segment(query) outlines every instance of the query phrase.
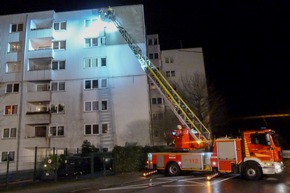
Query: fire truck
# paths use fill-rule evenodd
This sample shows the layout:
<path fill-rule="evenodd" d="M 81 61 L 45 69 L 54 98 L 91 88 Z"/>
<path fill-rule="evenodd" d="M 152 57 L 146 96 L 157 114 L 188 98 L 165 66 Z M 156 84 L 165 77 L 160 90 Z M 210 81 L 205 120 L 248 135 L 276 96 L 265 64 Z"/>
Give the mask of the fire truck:
<path fill-rule="evenodd" d="M 210 131 L 195 114 L 184 101 L 158 68 L 152 63 L 146 55 L 142 53 L 142 50 L 118 20 L 115 11 L 110 7 L 99 10 L 104 20 L 108 20 L 114 24 L 138 60 L 150 80 L 155 86 L 166 101 L 171 110 L 177 117 L 181 124 L 171 135 L 175 142 L 175 150 L 161 153 L 148 153 L 148 169 L 152 170 L 150 174 L 154 171 L 162 171 L 172 176 L 180 175 L 183 171 L 196 171 L 215 172 L 213 176 L 222 173 L 233 173 L 240 174 L 248 179 L 255 180 L 260 179 L 263 174 L 274 174 L 281 173 L 284 169 L 281 153 L 281 148 L 279 144 L 277 135 L 273 130 L 269 129 L 245 131 L 237 138 L 233 138 L 225 137 L 212 140 Z"/>

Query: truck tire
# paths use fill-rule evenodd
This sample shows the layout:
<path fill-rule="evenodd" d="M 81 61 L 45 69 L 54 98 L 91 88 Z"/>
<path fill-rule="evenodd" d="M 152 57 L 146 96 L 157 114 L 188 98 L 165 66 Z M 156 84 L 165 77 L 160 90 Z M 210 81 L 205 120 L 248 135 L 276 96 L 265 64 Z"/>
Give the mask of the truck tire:
<path fill-rule="evenodd" d="M 167 174 L 171 176 L 176 176 L 180 175 L 181 171 L 179 166 L 176 162 L 172 162 L 172 164 L 171 162 L 167 168 Z"/>
<path fill-rule="evenodd" d="M 249 180 L 257 180 L 261 179 L 262 175 L 262 173 L 261 169 L 258 165 L 257 163 L 252 162 L 248 162 L 244 164 L 242 168 L 242 176 Z"/>

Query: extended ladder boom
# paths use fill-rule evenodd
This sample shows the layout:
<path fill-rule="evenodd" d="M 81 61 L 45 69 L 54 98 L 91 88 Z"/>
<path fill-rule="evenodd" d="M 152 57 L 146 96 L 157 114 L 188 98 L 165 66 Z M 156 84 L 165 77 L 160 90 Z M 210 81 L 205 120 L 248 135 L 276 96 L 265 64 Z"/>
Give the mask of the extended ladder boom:
<path fill-rule="evenodd" d="M 163 96 L 169 102 L 169 106 L 178 118 L 183 125 L 188 129 L 190 134 L 198 143 L 202 143 L 205 145 L 209 144 L 210 135 L 210 131 L 206 127 L 200 120 L 192 111 L 189 107 L 162 74 L 149 59 L 147 56 L 142 53 L 142 51 L 129 34 L 121 25 L 116 18 L 115 12 L 110 8 L 103 10 L 104 16 L 112 21 L 128 44 L 140 63 L 142 68 L 153 83 Z"/>

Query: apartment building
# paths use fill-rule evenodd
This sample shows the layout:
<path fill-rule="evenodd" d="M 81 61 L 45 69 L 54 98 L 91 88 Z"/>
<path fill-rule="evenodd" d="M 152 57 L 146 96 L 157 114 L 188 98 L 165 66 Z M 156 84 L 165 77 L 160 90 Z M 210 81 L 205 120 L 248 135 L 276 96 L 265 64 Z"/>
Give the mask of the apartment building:
<path fill-rule="evenodd" d="M 160 50 L 159 38 L 159 34 L 153 34 L 151 35 L 147 35 L 147 54 L 149 58 L 152 62 L 163 74 L 169 82 L 171 82 L 172 86 L 176 86 L 176 84 L 180 84 L 181 81 L 187 78 L 193 77 L 198 75 L 201 79 L 206 80 L 205 68 L 204 64 L 204 60 L 202 48 L 193 48 L 165 50 Z M 160 93 L 156 87 L 151 82 L 150 87 L 150 98 L 152 126 L 151 134 L 151 138 L 152 144 L 156 145 L 160 145 L 165 143 L 164 136 L 165 132 L 176 127 L 175 123 L 179 123 L 178 119 L 174 120 L 170 120 L 173 122 L 168 123 L 169 120 L 165 120 L 166 124 L 162 124 L 166 118 L 169 118 L 164 115 L 169 111 L 171 111 L 164 97 Z M 168 126 L 172 128 L 160 128 L 163 127 L 168 127 Z"/>
<path fill-rule="evenodd" d="M 0 170 L 5 171 L 6 163 L 9 158 L 10 162 L 10 167 L 19 170 L 31 168 L 35 154 L 35 147 L 39 148 L 36 156 L 46 156 L 51 148 L 74 150 L 81 147 L 83 141 L 87 140 L 101 151 L 111 151 L 116 144 L 122 146 L 128 143 L 137 143 L 141 145 L 150 145 L 150 101 L 147 77 L 135 56 L 119 32 L 110 21 L 104 19 L 101 15 L 101 9 L 92 9 L 64 12 L 46 11 L 0 16 L 0 103 L 2 111 L 0 115 Z M 117 15 L 119 21 L 146 54 L 146 38 L 143 5 L 125 6 L 113 7 Z"/>

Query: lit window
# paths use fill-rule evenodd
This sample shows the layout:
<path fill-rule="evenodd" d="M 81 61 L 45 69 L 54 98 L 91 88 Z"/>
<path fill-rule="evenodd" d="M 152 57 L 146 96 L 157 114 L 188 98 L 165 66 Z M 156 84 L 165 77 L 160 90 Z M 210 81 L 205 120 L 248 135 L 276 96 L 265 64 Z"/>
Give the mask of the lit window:
<path fill-rule="evenodd" d="M 18 106 L 16 105 L 6 105 L 5 108 L 5 115 L 16 115 L 17 114 L 17 110 Z"/>
<path fill-rule="evenodd" d="M 18 32 L 23 31 L 23 24 L 11 24 L 10 27 L 10 33 L 14 32 Z"/>
<path fill-rule="evenodd" d="M 8 73 L 20 72 L 20 62 L 7 62 L 6 65 L 5 72 Z"/>
<path fill-rule="evenodd" d="M 61 50 L 66 49 L 66 41 L 54 41 L 53 44 L 53 49 L 56 50 Z"/>
<path fill-rule="evenodd" d="M 58 31 L 62 30 L 66 30 L 66 22 L 57 22 L 55 23 L 54 24 L 54 30 Z"/>
<path fill-rule="evenodd" d="M 7 84 L 6 87 L 6 93 L 18 93 L 19 91 L 19 83 L 14 83 L 12 84 Z"/>
<path fill-rule="evenodd" d="M 11 42 L 8 44 L 8 48 L 9 52 L 20 52 L 22 49 L 22 44 L 19 42 Z"/>
<path fill-rule="evenodd" d="M 90 125 L 85 125 L 85 132 L 84 130 L 85 134 L 86 135 L 95 135 L 99 134 L 99 125 L 97 124 L 94 124 Z"/>
<path fill-rule="evenodd" d="M 16 128 L 4 128 L 3 131 L 3 138 L 15 138 L 16 136 Z"/>
<path fill-rule="evenodd" d="M 1 161 L 8 161 L 9 158 L 9 161 L 14 161 L 15 159 L 15 152 L 13 151 L 9 151 L 11 152 L 2 152 L 2 153 Z"/>

